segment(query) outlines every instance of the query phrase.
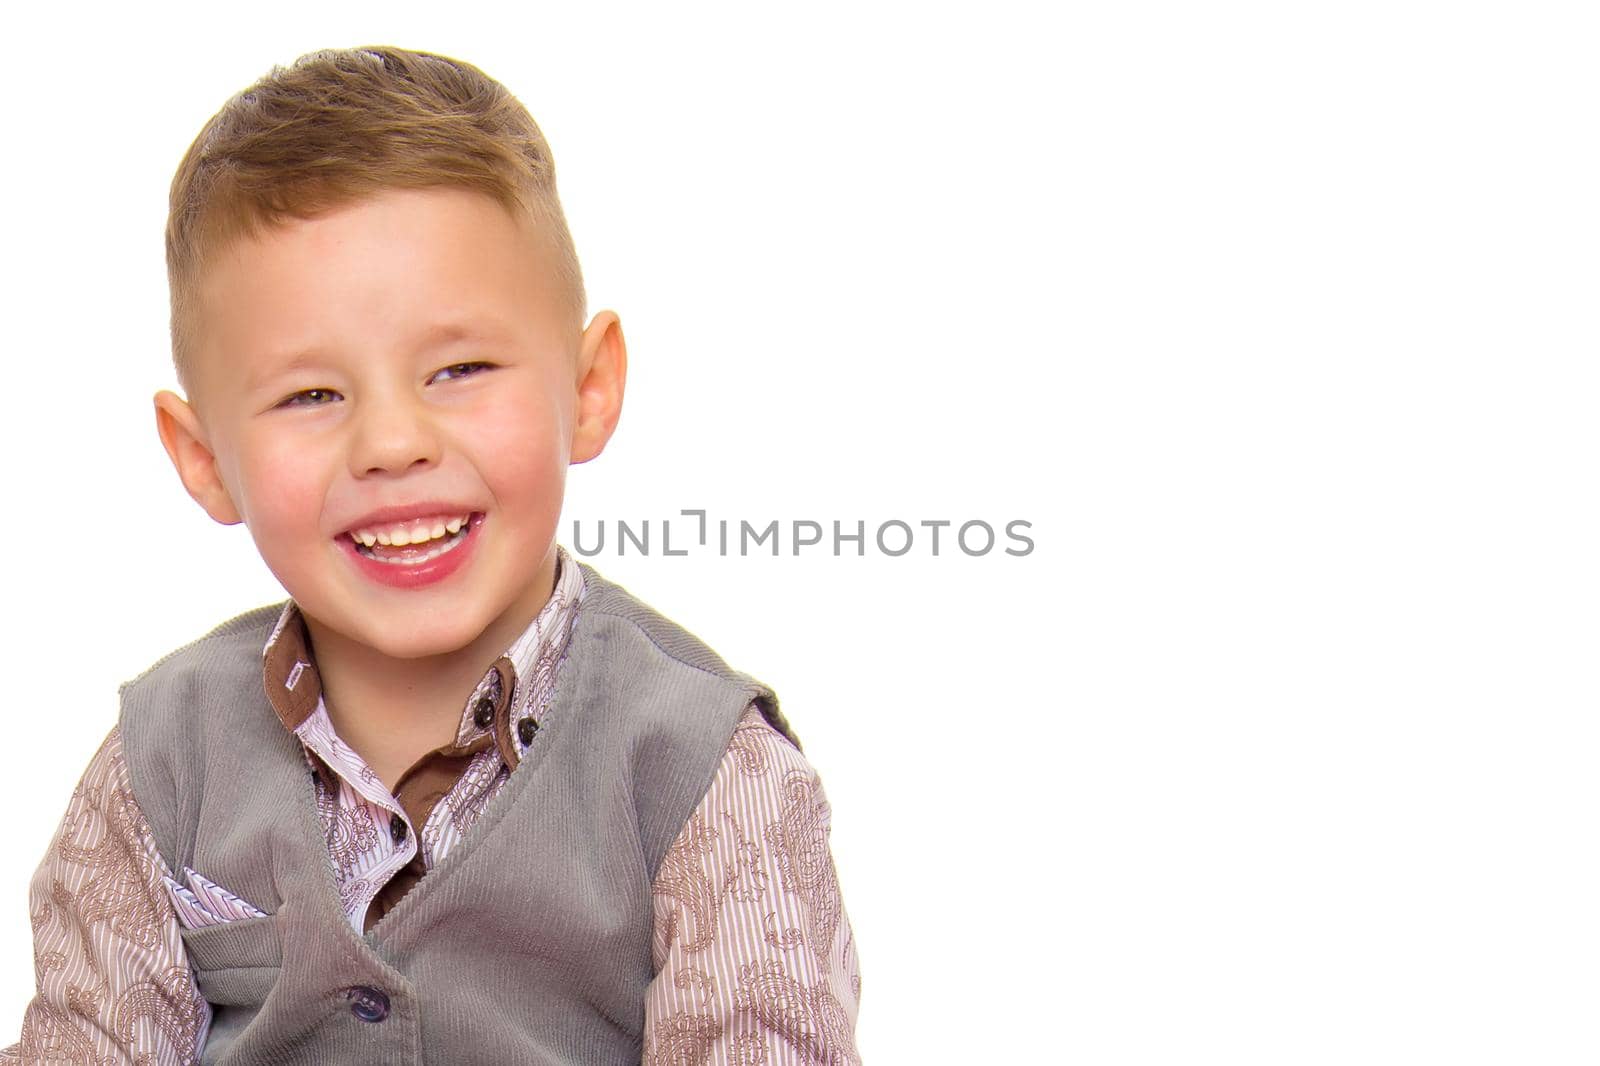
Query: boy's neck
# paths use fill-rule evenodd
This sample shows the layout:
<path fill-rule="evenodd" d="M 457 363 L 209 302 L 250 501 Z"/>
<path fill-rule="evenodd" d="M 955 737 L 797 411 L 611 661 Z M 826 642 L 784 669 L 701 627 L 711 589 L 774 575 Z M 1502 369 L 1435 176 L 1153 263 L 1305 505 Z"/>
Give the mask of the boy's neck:
<path fill-rule="evenodd" d="M 556 555 L 554 549 L 519 609 L 507 612 L 467 646 L 446 654 L 414 659 L 396 659 L 326 628 L 307 615 L 305 622 L 328 714 L 340 738 L 354 749 L 392 792 L 400 776 L 424 754 L 455 740 L 467 699 L 492 664 L 540 613 L 554 591 Z"/>

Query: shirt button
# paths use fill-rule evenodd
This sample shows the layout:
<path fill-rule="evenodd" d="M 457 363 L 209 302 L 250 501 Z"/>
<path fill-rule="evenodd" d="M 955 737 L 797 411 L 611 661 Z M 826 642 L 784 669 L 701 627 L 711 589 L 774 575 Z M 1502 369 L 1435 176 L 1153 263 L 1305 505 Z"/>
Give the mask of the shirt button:
<path fill-rule="evenodd" d="M 369 986 L 354 986 L 346 989 L 344 994 L 349 1001 L 352 1014 L 362 1022 L 377 1023 L 386 1019 L 390 1010 L 390 999 L 381 989 Z"/>
<path fill-rule="evenodd" d="M 480 728 L 488 728 L 492 722 L 495 705 L 494 701 L 487 698 L 480 698 L 475 705 L 475 712 L 473 720 L 476 726 Z"/>
<path fill-rule="evenodd" d="M 392 814 L 390 826 L 392 839 L 396 845 L 404 844 L 408 834 L 408 826 L 405 820 L 399 813 Z"/>
<path fill-rule="evenodd" d="M 531 744 L 539 728 L 537 721 L 529 716 L 519 721 L 517 727 L 518 738 L 523 746 Z"/>

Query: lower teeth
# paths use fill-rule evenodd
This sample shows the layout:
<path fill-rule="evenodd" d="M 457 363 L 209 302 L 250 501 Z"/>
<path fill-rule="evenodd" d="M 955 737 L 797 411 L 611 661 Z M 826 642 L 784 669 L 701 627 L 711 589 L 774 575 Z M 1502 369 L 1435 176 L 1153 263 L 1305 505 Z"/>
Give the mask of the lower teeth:
<path fill-rule="evenodd" d="M 357 545 L 357 550 L 367 558 L 390 565 L 405 566 L 418 566 L 430 561 L 454 549 L 464 538 L 470 526 L 463 526 L 457 533 L 452 534 L 437 546 L 419 556 L 379 556 L 364 545 Z"/>

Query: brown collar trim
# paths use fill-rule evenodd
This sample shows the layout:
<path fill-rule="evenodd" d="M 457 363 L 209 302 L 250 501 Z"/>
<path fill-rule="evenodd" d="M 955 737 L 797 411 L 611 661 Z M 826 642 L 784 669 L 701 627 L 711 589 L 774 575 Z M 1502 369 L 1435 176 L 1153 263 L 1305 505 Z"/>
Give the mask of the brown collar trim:
<path fill-rule="evenodd" d="M 316 709 L 322 692 L 320 677 L 309 649 L 309 641 L 303 619 L 297 605 L 291 600 L 286 604 L 278 626 L 264 651 L 263 682 L 267 698 L 285 728 L 292 732 L 300 727 Z"/>
<path fill-rule="evenodd" d="M 520 760 L 520 753 L 513 735 L 510 717 L 517 693 L 515 671 L 510 659 L 503 655 L 495 661 L 494 668 L 500 675 L 500 701 L 495 710 L 494 729 L 495 744 L 506 766 L 515 770 Z"/>

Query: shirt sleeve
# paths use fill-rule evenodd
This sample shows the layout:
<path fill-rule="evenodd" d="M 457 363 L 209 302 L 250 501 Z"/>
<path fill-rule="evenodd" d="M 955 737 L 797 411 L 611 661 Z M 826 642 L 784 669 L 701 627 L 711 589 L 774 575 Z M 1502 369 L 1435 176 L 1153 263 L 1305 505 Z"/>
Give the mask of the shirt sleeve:
<path fill-rule="evenodd" d="M 0 1063 L 84 1064 L 88 1066 L 187 1066 L 197 1061 L 211 1020 L 210 1008 L 197 990 L 179 932 L 180 927 L 163 879 L 168 872 L 128 784 L 119 729 L 114 728 L 88 766 L 29 889 L 37 992 L 25 1011 L 20 1041 L 0 1052 Z"/>
<path fill-rule="evenodd" d="M 743 714 L 710 788 L 663 860 L 654 884 L 653 979 L 646 994 L 643 1066 L 704 1066 L 758 1062 L 765 1066 L 860 1063 L 853 1036 L 860 993 L 859 967 L 829 843 L 831 812 L 819 778 L 804 755 L 771 726 L 753 703 Z"/>

